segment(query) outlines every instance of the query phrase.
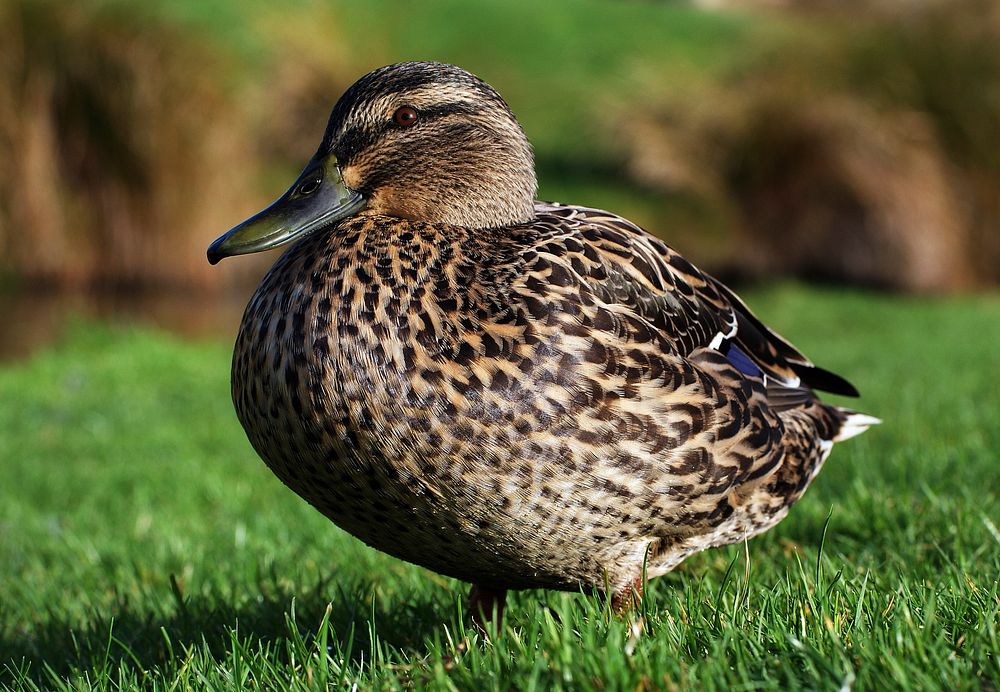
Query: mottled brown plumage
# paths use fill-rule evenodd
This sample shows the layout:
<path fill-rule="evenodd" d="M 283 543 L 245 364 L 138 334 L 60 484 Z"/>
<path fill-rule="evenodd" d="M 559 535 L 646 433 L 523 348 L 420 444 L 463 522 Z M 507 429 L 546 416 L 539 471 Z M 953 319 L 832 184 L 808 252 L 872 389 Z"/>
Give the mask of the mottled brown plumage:
<path fill-rule="evenodd" d="M 535 183 L 530 147 L 510 111 L 492 88 L 458 68 L 434 63 L 408 63 L 383 68 L 361 79 L 337 104 L 315 162 L 329 179 L 333 156 L 350 198 L 351 212 L 308 231 L 274 264 L 248 305 L 236 344 L 232 392 L 239 417 L 255 449 L 280 479 L 342 528 L 382 551 L 479 586 L 477 602 L 492 603 L 505 589 L 590 587 L 625 600 L 645 564 L 649 578 L 666 573 L 694 551 L 742 540 L 778 523 L 815 476 L 834 442 L 860 432 L 875 420 L 819 401 L 812 388 L 854 392 L 841 378 L 815 367 L 792 346 L 762 325 L 731 291 L 633 224 L 606 211 L 534 201 Z M 310 167 L 280 204 L 308 204 Z M 414 125 L 399 125 L 393 114 L 404 105 L 420 114 Z M 234 251 L 220 238 L 209 253 L 215 260 Z"/>

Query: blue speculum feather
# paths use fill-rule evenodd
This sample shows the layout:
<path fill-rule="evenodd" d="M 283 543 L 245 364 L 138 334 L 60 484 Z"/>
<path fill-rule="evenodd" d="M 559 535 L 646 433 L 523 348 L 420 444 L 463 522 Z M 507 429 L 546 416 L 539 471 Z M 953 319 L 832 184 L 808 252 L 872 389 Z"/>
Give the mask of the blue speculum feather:
<path fill-rule="evenodd" d="M 759 377 L 763 374 L 758 366 L 752 361 L 750 357 L 735 344 L 730 342 L 727 350 L 725 344 L 723 346 L 725 356 L 734 367 L 745 375 L 752 377 Z"/>

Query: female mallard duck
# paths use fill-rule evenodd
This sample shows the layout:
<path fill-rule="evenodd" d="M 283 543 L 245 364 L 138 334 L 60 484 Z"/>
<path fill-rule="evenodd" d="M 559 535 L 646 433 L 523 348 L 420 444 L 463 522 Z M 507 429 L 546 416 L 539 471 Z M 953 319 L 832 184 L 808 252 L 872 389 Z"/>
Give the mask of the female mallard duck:
<path fill-rule="evenodd" d="M 850 383 L 814 365 L 757 319 L 732 291 L 632 223 L 606 211 L 537 201 L 532 150 L 512 112 L 493 88 L 457 66 L 416 61 L 383 67 L 359 79 L 336 104 L 319 149 L 292 187 L 270 207 L 226 233 L 208 248 L 210 262 L 295 241 L 264 278 L 243 315 L 233 362 L 233 396 L 238 416 L 256 450 L 279 478 L 338 525 L 377 549 L 472 584 L 473 613 L 500 611 L 507 588 L 596 589 L 626 606 L 642 579 L 666 573 L 695 551 L 743 540 L 776 524 L 805 490 L 836 442 L 860 433 L 877 420 L 820 402 L 813 389 L 857 395 Z"/>

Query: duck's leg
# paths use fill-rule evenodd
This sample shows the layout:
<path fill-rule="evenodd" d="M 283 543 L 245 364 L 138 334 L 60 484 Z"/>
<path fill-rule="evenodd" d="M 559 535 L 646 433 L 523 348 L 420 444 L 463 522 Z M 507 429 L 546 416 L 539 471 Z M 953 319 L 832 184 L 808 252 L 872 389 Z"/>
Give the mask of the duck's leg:
<path fill-rule="evenodd" d="M 506 589 L 493 589 L 476 584 L 472 584 L 469 596 L 469 604 L 473 622 L 479 631 L 485 634 L 487 632 L 486 623 L 493 622 L 498 631 L 501 625 L 504 607 L 507 593 Z"/>
<path fill-rule="evenodd" d="M 644 582 L 641 576 L 635 578 L 619 591 L 613 594 L 611 598 L 611 603 L 612 611 L 617 615 L 622 617 L 634 609 L 638 610 L 641 606 L 643 595 Z"/>

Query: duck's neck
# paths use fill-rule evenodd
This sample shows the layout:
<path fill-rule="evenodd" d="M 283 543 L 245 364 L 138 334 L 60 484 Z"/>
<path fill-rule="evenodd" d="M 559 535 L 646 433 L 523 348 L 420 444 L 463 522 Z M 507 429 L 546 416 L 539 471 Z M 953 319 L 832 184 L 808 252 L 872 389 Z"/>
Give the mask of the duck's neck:
<path fill-rule="evenodd" d="M 477 179 L 467 180 L 441 179 L 422 184 L 418 187 L 401 190 L 397 187 L 386 186 L 373 192 L 369 198 L 365 214 L 382 215 L 435 224 L 445 224 L 477 229 L 506 227 L 530 222 L 534 217 L 535 184 L 533 176 L 529 184 L 510 178 Z"/>

